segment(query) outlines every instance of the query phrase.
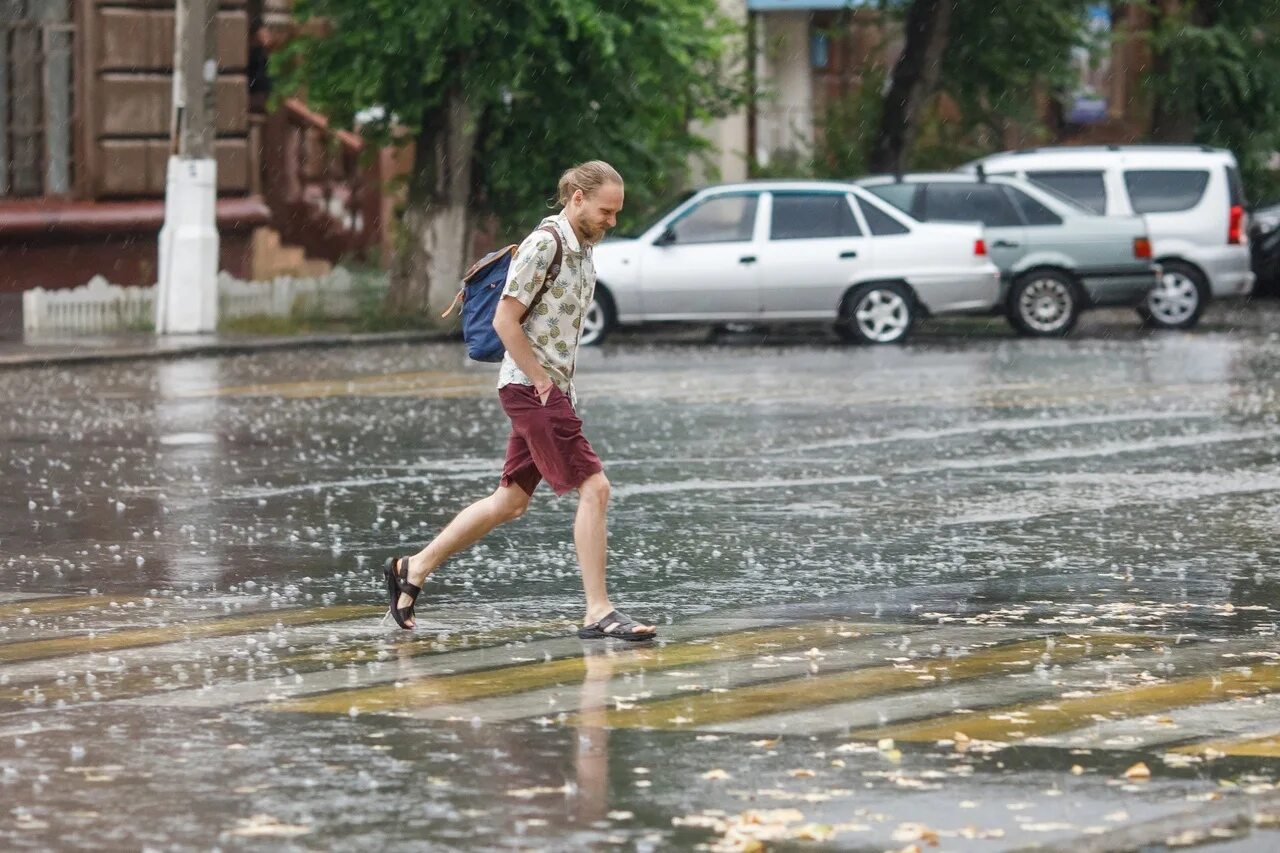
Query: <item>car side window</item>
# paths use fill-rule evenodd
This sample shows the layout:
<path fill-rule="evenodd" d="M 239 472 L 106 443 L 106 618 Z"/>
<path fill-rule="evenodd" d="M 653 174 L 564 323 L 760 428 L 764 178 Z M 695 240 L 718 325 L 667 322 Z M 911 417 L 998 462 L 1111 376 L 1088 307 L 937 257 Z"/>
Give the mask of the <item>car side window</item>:
<path fill-rule="evenodd" d="M 1000 187 L 988 184 L 948 183 L 928 183 L 925 196 L 926 218 L 931 221 L 979 221 L 988 227 L 1008 227 L 1022 225 L 1021 221 L 1011 202 L 1003 194 Z"/>
<path fill-rule="evenodd" d="M 874 205 L 858 198 L 859 207 L 873 236 L 886 236 L 910 233 L 910 229 Z"/>
<path fill-rule="evenodd" d="M 1099 171 L 1031 171 L 1026 174 L 1029 179 L 1078 202 L 1097 214 L 1105 214 L 1107 207 L 1107 197 L 1103 172 Z"/>
<path fill-rule="evenodd" d="M 861 236 L 861 232 L 845 195 L 832 193 L 810 194 L 775 192 L 773 198 L 770 238 L 774 240 L 813 239 Z"/>
<path fill-rule="evenodd" d="M 903 182 L 895 182 L 863 187 L 869 192 L 905 213 L 912 214 L 919 190 L 919 184 Z"/>
<path fill-rule="evenodd" d="M 700 203 L 670 226 L 675 238 L 675 243 L 681 245 L 730 242 L 748 242 L 752 240 L 759 196 L 755 194 L 739 194 L 712 197 Z"/>
<path fill-rule="evenodd" d="M 1125 170 L 1124 178 L 1134 212 L 1140 214 L 1184 211 L 1195 207 L 1203 196 L 1209 180 L 1209 173 L 1205 170 Z"/>
<path fill-rule="evenodd" d="M 1005 191 L 1012 200 L 1015 206 L 1022 215 L 1028 226 L 1053 226 L 1062 224 L 1062 219 L 1055 213 L 1043 204 L 1028 194 L 1016 188 L 1005 186 Z"/>

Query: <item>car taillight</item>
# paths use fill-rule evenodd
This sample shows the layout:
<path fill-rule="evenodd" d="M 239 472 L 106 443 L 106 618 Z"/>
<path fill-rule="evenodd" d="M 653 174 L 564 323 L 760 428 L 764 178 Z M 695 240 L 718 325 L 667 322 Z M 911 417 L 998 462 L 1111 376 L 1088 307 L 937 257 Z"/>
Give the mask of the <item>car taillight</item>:
<path fill-rule="evenodd" d="M 975 241 L 974 248 L 974 255 L 978 257 L 987 256 L 987 249 L 984 239 L 979 238 Z"/>
<path fill-rule="evenodd" d="M 1244 208 L 1240 205 L 1233 205 L 1230 209 L 1229 219 L 1228 240 L 1229 244 L 1244 244 Z"/>
<path fill-rule="evenodd" d="M 1152 249 L 1149 239 L 1145 237 L 1134 238 L 1133 245 L 1133 254 L 1136 259 L 1148 259 L 1152 258 Z"/>

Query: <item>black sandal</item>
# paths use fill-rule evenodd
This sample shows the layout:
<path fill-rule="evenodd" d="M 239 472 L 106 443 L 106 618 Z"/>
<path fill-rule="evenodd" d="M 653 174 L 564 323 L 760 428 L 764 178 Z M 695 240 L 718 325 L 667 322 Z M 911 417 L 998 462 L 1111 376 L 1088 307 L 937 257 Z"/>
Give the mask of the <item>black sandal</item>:
<path fill-rule="evenodd" d="M 408 558 L 389 558 L 384 567 L 384 577 L 389 598 L 389 611 L 400 628 L 410 630 L 414 627 L 406 624 L 408 619 L 415 618 L 416 599 L 421 592 L 421 587 L 408 582 Z M 402 609 L 396 607 L 401 592 L 411 597 L 411 605 Z"/>
<path fill-rule="evenodd" d="M 642 632 L 635 630 L 641 624 L 620 611 L 614 610 L 596 622 L 579 628 L 578 635 L 579 639 L 605 639 L 612 638 L 635 642 L 651 640 L 656 637 L 657 630 Z"/>

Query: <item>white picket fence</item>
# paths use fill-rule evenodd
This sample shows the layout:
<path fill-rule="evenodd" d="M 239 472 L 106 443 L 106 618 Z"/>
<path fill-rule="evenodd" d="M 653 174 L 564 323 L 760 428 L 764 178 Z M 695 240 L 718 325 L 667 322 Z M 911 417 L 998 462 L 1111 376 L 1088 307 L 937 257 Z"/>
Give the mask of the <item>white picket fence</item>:
<path fill-rule="evenodd" d="M 154 321 L 154 286 L 126 287 L 110 284 L 102 276 L 95 276 L 85 285 L 74 289 L 48 290 L 37 288 L 23 294 L 24 329 L 28 332 L 116 332 L 151 328 Z M 220 272 L 218 280 L 220 319 L 234 319 L 254 316 L 285 317 L 296 315 L 348 318 L 357 315 L 357 295 L 351 273 L 340 266 L 326 276 L 315 278 L 281 277 L 269 282 L 246 282 Z"/>

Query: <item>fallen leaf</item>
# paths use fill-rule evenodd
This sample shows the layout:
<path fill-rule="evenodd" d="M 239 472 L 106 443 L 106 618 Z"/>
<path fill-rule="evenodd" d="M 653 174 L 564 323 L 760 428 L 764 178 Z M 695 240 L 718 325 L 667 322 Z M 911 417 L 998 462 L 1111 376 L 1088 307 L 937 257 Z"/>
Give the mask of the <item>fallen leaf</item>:
<path fill-rule="evenodd" d="M 1151 778 L 1151 772 L 1145 763 L 1139 761 L 1125 771 L 1124 776 L 1131 780 L 1144 780 Z"/>
<path fill-rule="evenodd" d="M 286 838 L 309 834 L 314 828 L 310 826 L 286 824 L 269 815 L 259 814 L 248 819 L 239 821 L 239 826 L 231 831 L 231 835 L 239 837 L 265 837 Z"/>

